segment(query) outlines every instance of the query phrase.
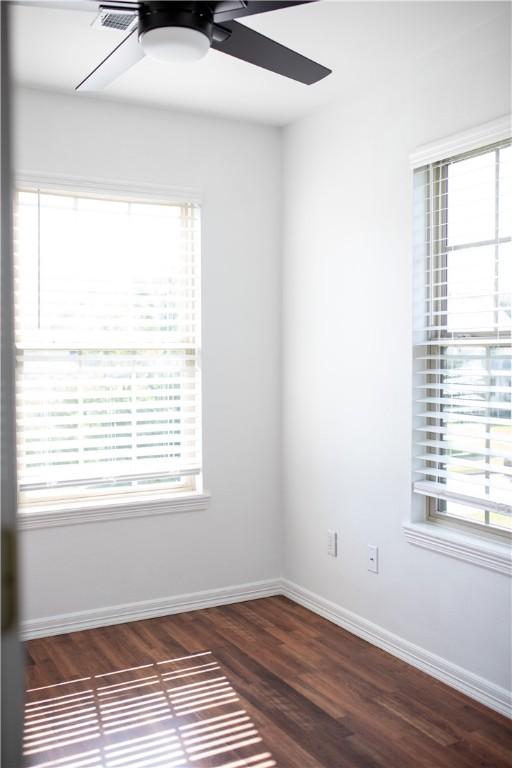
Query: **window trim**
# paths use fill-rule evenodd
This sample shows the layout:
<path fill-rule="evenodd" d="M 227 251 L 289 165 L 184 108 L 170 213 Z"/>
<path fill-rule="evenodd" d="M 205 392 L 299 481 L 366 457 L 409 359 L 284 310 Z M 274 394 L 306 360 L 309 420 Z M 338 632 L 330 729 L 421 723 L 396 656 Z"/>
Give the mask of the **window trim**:
<path fill-rule="evenodd" d="M 410 544 L 446 555 L 456 559 L 512 577 L 512 557 L 510 545 L 500 537 L 497 541 L 497 537 L 467 530 L 463 525 L 451 526 L 447 520 L 440 520 L 436 518 L 421 522 L 407 522 L 403 524 L 403 531 L 406 539 Z"/>
<path fill-rule="evenodd" d="M 52 501 L 29 504 L 17 504 L 18 529 L 24 530 L 138 517 L 194 511 L 205 511 L 208 507 L 211 496 L 204 488 L 204 456 L 202 464 L 198 490 L 192 492 L 181 489 L 174 493 L 165 490 L 148 493 L 133 493 L 129 499 L 114 495 L 73 501 Z M 15 173 L 13 181 L 13 191 L 21 187 L 34 187 L 58 190 L 73 193 L 111 195 L 119 199 L 132 199 L 136 196 L 157 203 L 202 205 L 203 199 L 201 190 L 196 187 L 179 187 L 114 180 L 103 178 L 46 173 L 24 169 Z M 202 457 L 203 441 L 201 433 L 199 449 Z M 198 343 L 201 350 L 201 327 L 199 327 Z M 202 414 L 202 396 L 199 405 Z"/>
<path fill-rule="evenodd" d="M 510 138 L 512 129 L 512 114 L 508 114 L 496 119 L 474 127 L 468 130 L 454 134 L 419 147 L 410 156 L 410 168 L 413 170 L 429 164 L 444 160 L 453 156 L 479 149 L 491 144 Z"/>
<path fill-rule="evenodd" d="M 158 498 L 153 495 L 143 495 L 127 500 L 106 500 L 99 504 L 95 501 L 82 502 L 70 505 L 64 503 L 27 508 L 28 507 L 18 507 L 18 529 L 23 530 L 65 526 L 73 524 L 93 523 L 140 517 L 170 514 L 184 512 L 207 511 L 211 497 L 209 493 L 185 493 L 187 494 L 162 495 Z"/>
<path fill-rule="evenodd" d="M 201 191 L 197 188 L 175 187 L 171 186 L 143 184 L 139 182 L 121 181 L 112 180 L 105 178 L 74 176 L 70 175 L 41 173 L 37 171 L 21 170 L 15 174 L 13 187 L 16 188 L 23 185 L 53 188 L 62 191 L 79 192 L 92 195 L 100 193 L 107 195 L 111 194 L 119 198 L 133 199 L 134 195 L 149 198 L 156 203 L 169 204 L 187 203 L 201 205 L 203 201 Z"/>
<path fill-rule="evenodd" d="M 438 515 L 431 514 L 429 500 L 425 501 L 423 493 L 412 486 L 410 519 L 402 524 L 406 540 L 411 544 L 435 551 L 512 577 L 511 533 L 497 529 L 490 529 L 451 517 L 442 518 Z M 418 148 L 410 156 L 410 171 L 451 157 L 479 150 L 512 137 L 512 113 L 460 133 L 454 134 Z"/>

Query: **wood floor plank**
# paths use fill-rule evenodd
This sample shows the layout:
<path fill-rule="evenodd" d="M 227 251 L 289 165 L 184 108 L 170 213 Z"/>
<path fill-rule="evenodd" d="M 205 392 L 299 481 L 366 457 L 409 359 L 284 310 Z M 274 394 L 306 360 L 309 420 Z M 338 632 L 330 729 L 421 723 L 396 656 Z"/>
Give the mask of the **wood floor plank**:
<path fill-rule="evenodd" d="M 264 739 L 269 751 L 279 767 L 284 768 L 323 768 L 322 763 L 317 760 L 314 756 L 299 746 L 295 739 L 286 733 L 258 708 L 253 706 L 247 701 L 246 706 L 247 710 L 260 733 L 264 735 Z"/>
<path fill-rule="evenodd" d="M 499 743 L 489 734 L 482 731 L 477 731 L 454 743 L 450 748 L 450 754 L 465 758 L 466 761 L 478 759 L 478 765 L 482 768 L 509 768 L 512 764 L 512 753 L 509 748 Z"/>
<path fill-rule="evenodd" d="M 211 768 L 511 768 L 512 731 L 508 720 L 287 599 L 277 597 L 29 641 L 26 647 L 26 715 L 24 768 Z"/>
<path fill-rule="evenodd" d="M 418 730 L 437 743 L 443 746 L 448 746 L 454 744 L 458 740 L 458 736 L 450 724 L 443 718 L 439 717 L 436 712 L 423 706 L 414 700 L 398 694 L 381 696 L 377 700 L 379 704 L 412 725 Z"/>
<path fill-rule="evenodd" d="M 335 719 L 345 718 L 348 713 L 347 708 L 340 703 L 337 696 L 329 695 L 329 692 L 320 686 L 316 685 L 315 675 L 302 675 L 288 681 L 291 686 L 303 696 L 317 705 Z"/>

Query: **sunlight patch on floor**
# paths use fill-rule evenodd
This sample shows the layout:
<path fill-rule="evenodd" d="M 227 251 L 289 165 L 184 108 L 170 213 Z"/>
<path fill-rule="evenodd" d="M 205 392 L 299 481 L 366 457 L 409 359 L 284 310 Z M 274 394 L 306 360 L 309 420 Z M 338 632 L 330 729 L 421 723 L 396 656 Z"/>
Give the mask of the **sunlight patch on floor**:
<path fill-rule="evenodd" d="M 24 750 L 25 768 L 191 768 L 272 768 L 277 765 L 270 753 L 263 748 L 262 739 L 250 716 L 240 704 L 238 695 L 210 651 L 90 676 L 28 690 L 25 712 Z"/>

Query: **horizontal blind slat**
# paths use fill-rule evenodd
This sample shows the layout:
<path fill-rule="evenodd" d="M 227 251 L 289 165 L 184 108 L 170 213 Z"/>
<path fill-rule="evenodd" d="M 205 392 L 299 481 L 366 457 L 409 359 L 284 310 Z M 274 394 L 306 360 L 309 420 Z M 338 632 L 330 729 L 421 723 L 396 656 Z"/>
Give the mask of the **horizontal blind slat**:
<path fill-rule="evenodd" d="M 498 513 L 512 515 L 512 504 L 508 504 L 499 500 L 492 495 L 478 494 L 474 491 L 463 494 L 448 488 L 443 484 L 430 481 L 416 481 L 413 486 L 416 493 L 443 499 L 448 499 L 479 508 L 485 507 Z"/>
<path fill-rule="evenodd" d="M 502 465 L 490 463 L 488 464 L 474 460 L 449 454 L 445 454 L 432 452 L 426 453 L 421 453 L 414 458 L 427 462 L 433 462 L 437 464 L 459 466 L 481 472 L 512 477 L 512 469 Z M 447 471 L 450 471 L 448 467 Z"/>
<path fill-rule="evenodd" d="M 447 376 L 451 377 L 456 376 L 474 378 L 478 377 L 489 378 L 512 378 L 512 370 L 508 369 L 488 369 L 472 367 L 456 368 L 447 367 L 445 368 L 427 368 L 417 371 L 417 374 L 423 376 Z M 449 363 L 449 358 L 444 357 L 443 360 Z"/>
<path fill-rule="evenodd" d="M 450 433 L 446 433 L 447 440 L 416 440 L 416 447 L 440 448 L 448 453 L 443 455 L 452 455 L 454 452 L 462 454 L 473 454 L 479 456 L 487 456 L 491 458 L 500 458 L 509 459 L 512 452 L 503 451 L 498 449 L 475 447 L 474 442 L 485 443 L 486 441 L 485 435 L 471 437 L 467 435 L 462 436 Z"/>
<path fill-rule="evenodd" d="M 453 409 L 450 413 L 468 410 L 475 410 L 490 409 L 511 411 L 512 407 L 512 403 L 506 402 L 477 399 L 465 399 L 454 397 L 425 397 L 421 398 L 417 398 L 417 403 L 424 404 L 432 404 L 448 406 Z M 474 393 L 477 395 L 480 393 Z"/>
<path fill-rule="evenodd" d="M 493 489 L 500 499 L 504 500 L 500 495 L 502 492 L 504 497 L 510 498 L 511 484 L 506 482 L 501 482 L 501 479 L 488 478 L 482 473 L 478 477 L 460 472 L 458 473 L 431 467 L 424 467 L 413 470 L 418 474 L 440 478 L 444 478 L 453 482 L 477 486 L 486 489 Z"/>
<path fill-rule="evenodd" d="M 446 382 L 430 382 L 425 384 L 417 385 L 416 389 L 429 390 L 437 390 L 445 392 L 449 395 L 454 392 L 458 392 L 463 394 L 467 392 L 478 394 L 512 394 L 512 386 L 490 386 L 474 384 L 460 383 L 452 381 Z"/>
<path fill-rule="evenodd" d="M 508 357 L 510 353 L 511 336 L 507 330 L 506 336 L 504 331 L 501 335 L 474 337 L 476 336 L 458 337 L 454 336 L 426 338 L 416 341 L 416 346 L 419 347 L 429 346 L 434 347 L 465 347 L 469 346 L 481 348 L 492 346 L 492 347 L 507 346 L 507 351 L 502 353 Z"/>
<path fill-rule="evenodd" d="M 463 422 L 456 425 L 448 424 L 441 426 L 426 424 L 417 425 L 414 430 L 418 433 L 428 433 L 437 434 L 448 437 L 460 437 L 470 439 L 480 439 L 485 438 L 489 434 L 485 429 L 487 425 L 484 421 L 477 423 L 471 422 L 465 423 Z M 508 434 L 499 434 L 499 442 L 506 443 L 512 443 L 512 433 Z M 481 433 L 475 433 L 461 431 L 465 428 L 475 428 L 473 427 L 481 428 Z M 491 434 L 491 438 L 496 439 L 496 436 Z"/>
<path fill-rule="evenodd" d="M 429 419 L 433 419 L 450 422 L 454 421 L 460 423 L 470 423 L 510 427 L 510 418 L 506 418 L 485 416 L 480 416 L 469 413 L 446 412 L 444 411 L 433 410 L 422 412 L 416 415 Z"/>

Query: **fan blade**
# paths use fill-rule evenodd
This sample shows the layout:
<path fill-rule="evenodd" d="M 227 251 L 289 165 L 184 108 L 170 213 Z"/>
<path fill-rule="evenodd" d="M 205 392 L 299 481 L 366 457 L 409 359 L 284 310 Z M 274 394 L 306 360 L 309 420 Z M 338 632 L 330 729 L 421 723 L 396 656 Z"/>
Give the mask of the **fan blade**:
<path fill-rule="evenodd" d="M 89 75 L 76 86 L 75 90 L 79 91 L 94 90 L 92 91 L 100 90 L 108 85 L 119 76 L 130 68 L 145 56 L 143 49 L 138 40 L 137 28 L 135 28 Z"/>
<path fill-rule="evenodd" d="M 214 14 L 214 19 L 216 23 L 221 23 L 232 20 L 236 18 L 278 10 L 284 8 L 305 4 L 312 2 L 316 2 L 318 0 L 269 0 L 260 2 L 256 0 L 249 0 L 245 3 L 239 2 L 218 2 Z"/>
<path fill-rule="evenodd" d="M 226 22 L 222 25 L 231 31 L 231 36 L 223 42 L 212 41 L 212 47 L 216 50 L 281 75 L 309 85 L 318 81 L 330 74 L 331 70 L 272 40 L 264 36 L 252 29 L 236 22 Z"/>

